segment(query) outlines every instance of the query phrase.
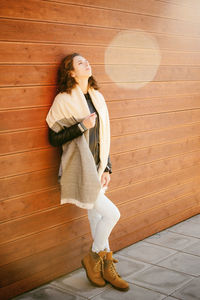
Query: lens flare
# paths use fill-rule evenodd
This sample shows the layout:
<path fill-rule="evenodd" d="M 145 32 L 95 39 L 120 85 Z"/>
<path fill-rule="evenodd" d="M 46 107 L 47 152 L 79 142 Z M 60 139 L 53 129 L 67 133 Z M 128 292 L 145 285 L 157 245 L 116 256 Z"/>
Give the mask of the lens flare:
<path fill-rule="evenodd" d="M 159 47 L 155 38 L 150 34 L 143 31 L 130 30 L 126 30 L 118 33 L 113 39 L 107 48 L 105 52 L 105 70 L 110 79 L 114 82 L 119 86 L 123 88 L 134 89 L 138 89 L 142 87 L 154 79 L 161 61 L 161 56 Z"/>

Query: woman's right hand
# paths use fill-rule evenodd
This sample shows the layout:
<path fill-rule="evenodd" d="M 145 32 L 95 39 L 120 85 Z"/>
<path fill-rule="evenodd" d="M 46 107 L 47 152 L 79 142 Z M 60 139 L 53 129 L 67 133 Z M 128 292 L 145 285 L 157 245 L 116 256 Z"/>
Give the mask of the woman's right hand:
<path fill-rule="evenodd" d="M 91 114 L 85 118 L 82 122 L 84 126 L 88 129 L 93 128 L 95 126 L 96 118 L 97 116 L 95 112 Z"/>

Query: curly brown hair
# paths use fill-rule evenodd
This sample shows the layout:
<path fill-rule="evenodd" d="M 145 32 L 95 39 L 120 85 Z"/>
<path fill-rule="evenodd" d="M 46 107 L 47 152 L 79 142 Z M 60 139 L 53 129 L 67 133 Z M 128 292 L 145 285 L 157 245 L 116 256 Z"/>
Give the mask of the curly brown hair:
<path fill-rule="evenodd" d="M 60 66 L 58 70 L 58 81 L 57 79 L 58 85 L 58 92 L 65 92 L 70 94 L 72 89 L 76 86 L 77 83 L 75 79 L 71 75 L 71 71 L 74 70 L 73 64 L 73 60 L 75 56 L 79 56 L 81 55 L 77 53 L 74 53 L 67 55 L 62 61 Z M 97 82 L 93 76 L 90 76 L 88 80 L 88 86 L 91 87 L 92 87 L 97 90 L 99 89 Z"/>

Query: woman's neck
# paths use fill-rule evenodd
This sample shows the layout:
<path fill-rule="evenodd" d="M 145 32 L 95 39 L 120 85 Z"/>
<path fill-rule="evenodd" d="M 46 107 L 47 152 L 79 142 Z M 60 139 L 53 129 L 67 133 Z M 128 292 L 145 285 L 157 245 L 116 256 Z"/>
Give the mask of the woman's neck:
<path fill-rule="evenodd" d="M 87 94 L 88 90 L 88 79 L 84 78 L 82 79 L 76 79 L 77 82 L 81 89 L 84 94 Z"/>

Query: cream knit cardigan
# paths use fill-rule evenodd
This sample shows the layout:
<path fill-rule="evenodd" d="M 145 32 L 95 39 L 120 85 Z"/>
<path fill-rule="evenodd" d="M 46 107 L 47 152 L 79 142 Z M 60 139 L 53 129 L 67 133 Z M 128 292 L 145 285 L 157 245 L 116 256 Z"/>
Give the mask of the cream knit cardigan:
<path fill-rule="evenodd" d="M 99 122 L 100 126 L 99 130 L 100 144 L 100 164 L 97 172 L 97 170 L 94 159 L 89 147 L 89 129 L 83 135 L 68 142 L 62 146 L 63 150 L 61 161 L 61 178 L 60 182 L 61 186 L 61 204 L 72 203 L 82 208 L 88 209 L 92 208 L 101 188 L 101 176 L 107 165 L 110 148 L 110 127 L 108 111 L 103 95 L 98 91 L 92 88 L 88 90 L 93 103 L 99 115 Z M 90 114 L 86 99 L 78 84 L 69 95 L 65 92 L 57 94 L 46 118 L 47 123 L 50 128 L 56 132 L 58 132 L 64 128 L 64 126 L 68 127 L 78 122 L 81 122 L 84 118 Z"/>

